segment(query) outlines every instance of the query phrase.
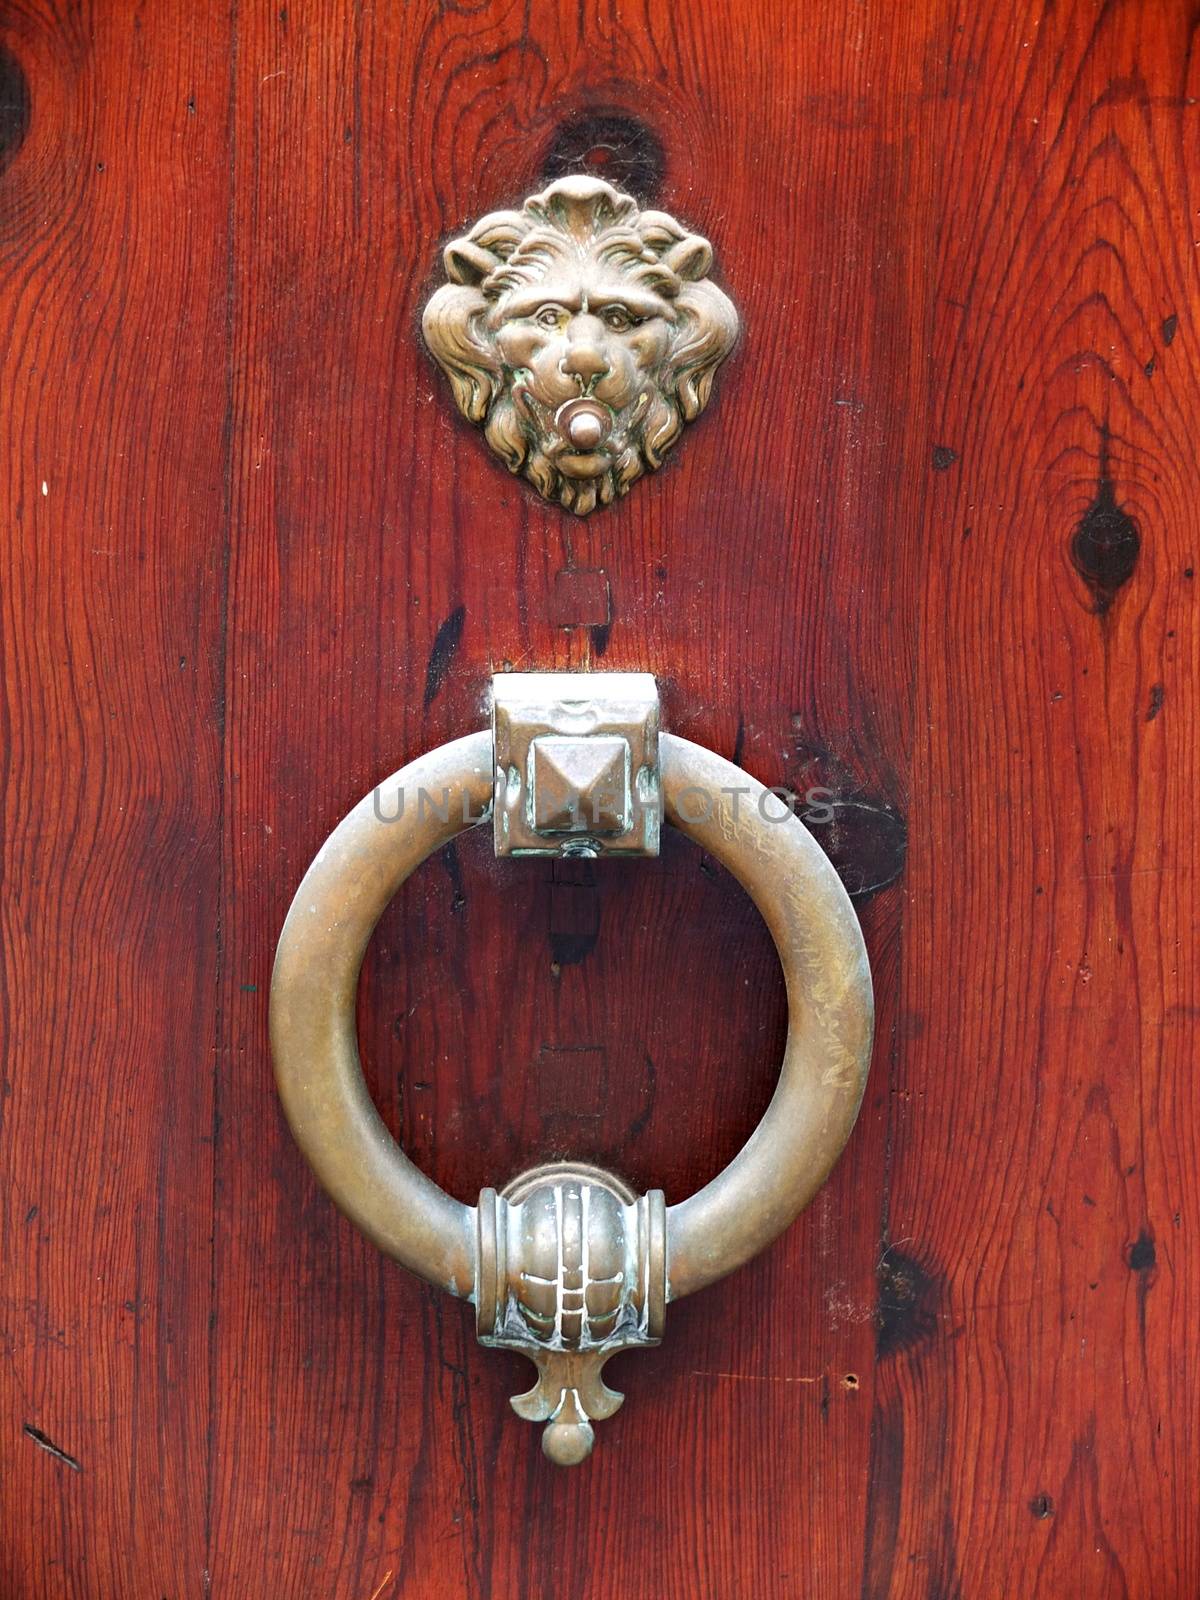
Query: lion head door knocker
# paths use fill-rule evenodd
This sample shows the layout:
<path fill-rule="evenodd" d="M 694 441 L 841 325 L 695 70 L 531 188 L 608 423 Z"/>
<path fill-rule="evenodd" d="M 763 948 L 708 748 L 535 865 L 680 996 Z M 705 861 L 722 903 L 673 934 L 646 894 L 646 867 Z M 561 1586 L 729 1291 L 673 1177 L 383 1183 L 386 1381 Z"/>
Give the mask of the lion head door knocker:
<path fill-rule="evenodd" d="M 482 427 L 488 443 L 513 473 L 523 473 L 541 495 L 582 516 L 624 494 L 646 470 L 654 470 L 708 401 L 716 369 L 735 345 L 740 321 L 731 300 L 709 277 L 712 247 L 662 211 L 643 209 L 603 180 L 576 176 L 556 181 L 517 210 L 490 213 L 445 248 L 444 259 L 449 282 L 435 291 L 423 314 L 427 346 L 450 379 L 461 414 Z"/>

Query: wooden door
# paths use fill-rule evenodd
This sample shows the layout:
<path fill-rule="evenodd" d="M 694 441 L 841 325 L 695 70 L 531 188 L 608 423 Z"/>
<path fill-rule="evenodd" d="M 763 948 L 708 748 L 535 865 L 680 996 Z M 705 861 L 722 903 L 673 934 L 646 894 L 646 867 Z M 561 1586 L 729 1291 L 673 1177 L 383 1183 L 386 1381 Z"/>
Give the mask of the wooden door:
<path fill-rule="evenodd" d="M 597 1598 L 1189 1600 L 1200 1591 L 1200 1147 L 1197 1142 L 1196 806 L 1199 61 L 1191 0 L 836 3 L 832 0 L 206 5 L 16 0 L 0 9 L 0 394 L 3 406 L 3 1009 L 0 1593 L 9 1600 Z M 832 790 L 834 821 L 816 832 L 854 894 L 875 969 L 879 1039 L 864 1111 L 846 1154 L 812 1209 L 751 1268 L 668 1312 L 666 1343 L 611 1367 L 628 1399 L 583 1469 L 556 1471 L 508 1407 L 526 1364 L 477 1347 L 468 1310 L 392 1267 L 328 1204 L 281 1121 L 267 1053 L 266 1002 L 274 944 L 295 883 L 333 822 L 401 760 L 478 725 L 488 674 L 501 665 L 656 672 L 668 723 L 772 784 Z M 734 883 L 681 837 L 655 863 L 496 863 L 481 831 L 433 859 L 399 896 L 371 949 L 360 1006 L 363 1049 L 380 1109 L 426 1171 L 459 1197 L 566 1150 L 683 1196 L 734 1153 L 770 1097 L 786 1014 L 768 934 Z M 601 172 L 706 233 L 745 330 L 713 404 L 661 470 L 615 507 L 575 520 L 509 478 L 455 411 L 418 333 L 447 235 L 567 171 Z"/>

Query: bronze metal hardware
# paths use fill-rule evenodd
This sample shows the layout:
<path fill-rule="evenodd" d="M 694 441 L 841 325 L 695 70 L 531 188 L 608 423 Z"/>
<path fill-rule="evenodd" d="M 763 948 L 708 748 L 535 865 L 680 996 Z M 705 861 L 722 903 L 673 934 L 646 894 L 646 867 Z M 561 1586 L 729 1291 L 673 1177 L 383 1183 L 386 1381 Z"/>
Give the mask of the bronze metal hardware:
<path fill-rule="evenodd" d="M 449 378 L 460 413 L 482 427 L 488 444 L 513 473 L 521 473 L 542 496 L 581 516 L 624 495 L 644 472 L 658 467 L 683 430 L 706 407 L 717 368 L 736 343 L 740 321 L 731 300 L 708 276 L 713 259 L 710 244 L 662 211 L 641 210 L 635 200 L 598 178 L 578 176 L 559 179 L 516 210 L 489 213 L 443 251 L 447 278 L 425 307 L 423 323 L 426 345 Z"/>
<path fill-rule="evenodd" d="M 654 676 L 644 673 L 508 673 L 493 678 L 493 736 L 496 771 L 494 830 L 496 855 L 623 854 L 658 855 L 662 801 L 658 759 L 659 699 Z"/>
<path fill-rule="evenodd" d="M 510 763 L 499 761 L 491 732 L 479 731 L 439 747 L 401 769 L 350 812 L 321 848 L 297 891 L 280 939 L 272 985 L 271 1038 L 279 1090 L 291 1128 L 318 1177 L 342 1210 L 384 1251 L 427 1280 L 474 1303 L 482 1342 L 518 1349 L 537 1364 L 538 1382 L 512 1403 L 521 1416 L 548 1421 L 542 1444 L 553 1461 L 574 1464 L 591 1451 L 593 1419 L 612 1414 L 622 1399 L 602 1383 L 601 1366 L 616 1350 L 661 1339 L 665 1303 L 704 1287 L 743 1264 L 785 1229 L 822 1185 L 856 1120 L 869 1064 L 874 1004 L 866 952 L 852 906 L 828 859 L 785 802 L 717 754 L 670 734 L 658 734 L 658 771 L 664 816 L 730 869 L 763 914 L 781 957 L 789 1004 L 789 1030 L 777 1089 L 754 1135 L 724 1171 L 698 1192 L 669 1207 L 658 1190 L 639 1198 L 614 1176 L 578 1165 L 532 1170 L 465 1207 L 418 1171 L 387 1132 L 366 1090 L 358 1055 L 354 1003 L 362 959 L 375 924 L 402 881 L 439 845 L 492 815 L 493 786 L 506 805 Z M 538 737 L 525 713 L 539 705 L 555 729 L 587 703 L 588 675 L 562 675 L 540 675 L 524 689 L 497 679 L 497 723 L 532 743 Z M 598 739 L 613 739 L 603 704 L 642 708 L 620 725 L 646 740 L 652 723 L 644 675 L 596 674 L 604 692 L 593 707 Z"/>

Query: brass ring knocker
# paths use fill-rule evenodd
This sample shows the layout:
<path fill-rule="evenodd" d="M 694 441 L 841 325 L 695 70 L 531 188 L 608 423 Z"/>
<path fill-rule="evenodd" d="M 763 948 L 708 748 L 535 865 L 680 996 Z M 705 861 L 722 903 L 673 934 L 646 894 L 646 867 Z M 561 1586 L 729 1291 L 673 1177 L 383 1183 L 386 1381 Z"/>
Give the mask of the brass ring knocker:
<path fill-rule="evenodd" d="M 855 1123 L 868 1071 L 873 1023 L 872 989 L 865 947 L 850 900 L 824 853 L 782 800 L 718 754 L 657 730 L 657 700 L 634 724 L 629 707 L 653 680 L 638 674 L 514 675 L 496 678 L 496 725 L 439 747 L 401 769 L 351 811 L 321 848 L 296 893 L 280 938 L 271 991 L 271 1037 L 279 1092 L 294 1135 L 330 1196 L 379 1248 L 431 1283 L 474 1303 L 482 1342 L 518 1349 L 538 1365 L 539 1382 L 512 1402 L 521 1416 L 549 1422 L 542 1441 L 549 1457 L 566 1465 L 583 1459 L 592 1449 L 592 1420 L 613 1413 L 622 1400 L 601 1381 L 601 1366 L 619 1349 L 659 1342 L 666 1302 L 703 1288 L 746 1262 L 784 1230 L 822 1185 Z M 536 1168 L 467 1207 L 415 1168 L 387 1131 L 366 1090 L 356 1044 L 355 1001 L 361 964 L 374 927 L 402 882 L 426 857 L 460 832 L 493 816 L 510 853 L 657 851 L 656 809 L 731 871 L 756 903 L 775 941 L 785 976 L 790 1022 L 778 1086 L 757 1129 L 730 1165 L 697 1193 L 668 1207 L 660 1190 L 639 1197 L 612 1175 L 581 1164 Z M 563 781 L 580 782 L 574 812 L 563 810 Z M 419 807 L 421 793 L 439 800 Z"/>

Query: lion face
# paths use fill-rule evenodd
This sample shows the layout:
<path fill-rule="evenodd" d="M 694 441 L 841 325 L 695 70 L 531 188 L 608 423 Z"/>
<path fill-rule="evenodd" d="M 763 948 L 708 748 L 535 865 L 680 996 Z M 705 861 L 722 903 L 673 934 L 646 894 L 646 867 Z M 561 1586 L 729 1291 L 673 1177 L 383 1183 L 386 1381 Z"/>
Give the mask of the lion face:
<path fill-rule="evenodd" d="M 705 408 L 716 369 L 737 340 L 738 318 L 730 300 L 706 275 L 712 260 L 708 241 L 688 233 L 663 212 L 640 211 L 635 202 L 599 179 L 565 178 L 528 201 L 520 212 L 492 213 L 445 250 L 449 283 L 437 291 L 426 308 L 423 328 L 429 348 L 452 382 L 457 403 L 513 472 L 522 472 L 542 495 L 581 515 L 622 495 L 645 470 L 657 468 L 683 428 Z"/>

